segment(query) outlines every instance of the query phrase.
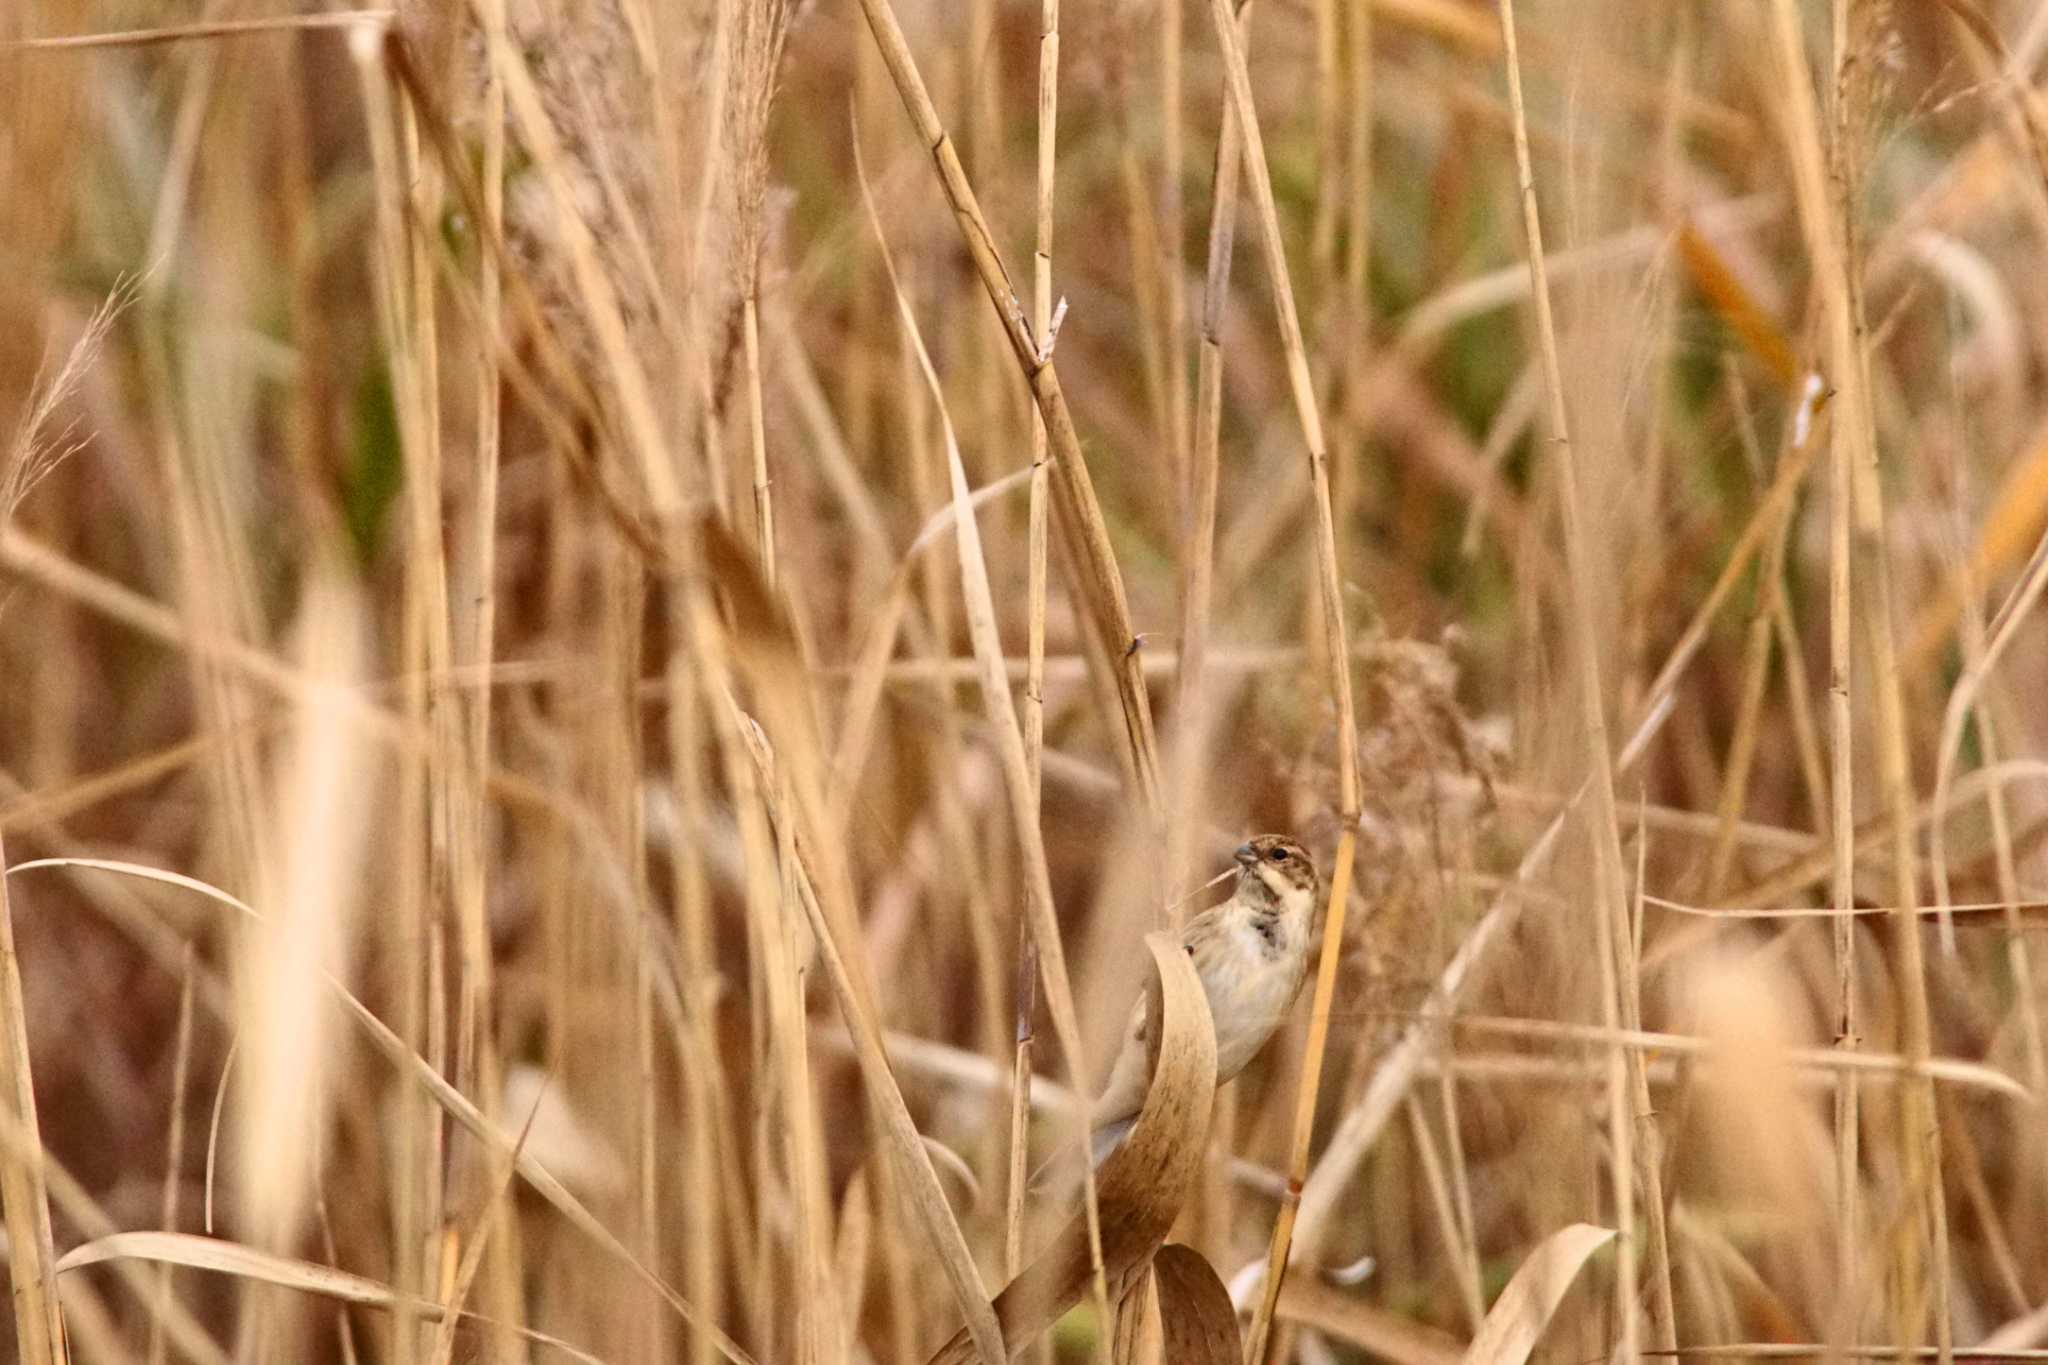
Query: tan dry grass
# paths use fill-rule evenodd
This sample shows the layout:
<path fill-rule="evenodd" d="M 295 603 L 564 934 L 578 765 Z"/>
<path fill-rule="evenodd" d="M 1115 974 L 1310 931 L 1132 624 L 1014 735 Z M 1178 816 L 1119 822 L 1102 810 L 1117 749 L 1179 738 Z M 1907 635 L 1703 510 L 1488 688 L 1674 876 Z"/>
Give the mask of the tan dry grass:
<path fill-rule="evenodd" d="M 1027 1347 L 1035 1359 L 1235 1358 L 1242 1323 L 1266 1359 L 1603 1357 L 1662 1344 L 1692 1355 L 2026 1353 L 2048 1337 L 2040 988 L 2030 949 L 2045 891 L 2042 369 L 2040 7 L 2017 0 L 1690 7 L 1519 0 L 1510 21 L 1461 0 L 1326 0 L 1257 7 L 864 0 L 855 8 L 602 0 L 264 16 L 57 1 L 0 17 L 0 423 L 34 437 L 0 542 L 0 828 L 15 859 L 67 868 L 9 879 L 7 1207 L 23 1358 L 107 1358 L 506 1359 L 899 1361 Z M 1082 1045 L 1119 1021 L 1145 941 L 1250 828 L 1291 829 L 1339 876 L 1315 996 L 1263 1062 L 1151 1148 L 1171 1180 L 1104 1172 L 1099 1224 L 1028 1196 L 1020 1174 L 1068 1131 Z M 359 680 L 340 688 L 292 642 L 331 571 L 361 612 Z M 538 1075 L 580 1158 L 518 1135 Z M 856 136 L 894 259 L 892 286 L 862 224 Z M 1240 196 L 1257 216 L 1261 269 L 1232 269 Z M 990 1292 L 1058 1265 L 1061 1295 Z M 95 335 L 56 391 L 41 359 Z M 102 299 L 145 271 L 132 307 L 94 321 Z M 54 1295 L 30 1264 L 73 1248 Z"/>

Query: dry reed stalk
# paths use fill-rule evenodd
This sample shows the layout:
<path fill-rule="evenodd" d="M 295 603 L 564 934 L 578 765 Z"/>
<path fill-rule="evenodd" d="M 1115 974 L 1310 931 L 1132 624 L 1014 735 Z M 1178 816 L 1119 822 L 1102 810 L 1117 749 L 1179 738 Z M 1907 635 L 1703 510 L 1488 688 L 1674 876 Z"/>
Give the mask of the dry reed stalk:
<path fill-rule="evenodd" d="M 1185 164 L 1184 87 L 1184 0 L 1162 0 L 1158 6 L 1159 114 L 1159 167 L 1160 275 L 1163 285 L 1162 348 L 1165 356 L 1169 452 L 1168 467 L 1173 474 L 1175 525 L 1186 525 L 1185 499 L 1190 476 L 1190 400 L 1187 362 L 1189 349 L 1186 264 L 1184 242 L 1186 223 L 1183 178 Z"/>
<path fill-rule="evenodd" d="M 672 892 L 685 1021 L 677 1046 L 679 1078 L 682 1084 L 685 1128 L 681 1160 L 686 1189 L 711 1190 L 720 1165 L 730 1111 L 724 1066 L 718 1050 L 708 1000 L 714 988 L 716 969 L 711 950 L 710 896 L 702 859 L 680 853 L 672 858 Z M 686 662 L 684 645 L 678 642 L 666 668 L 671 693 L 667 715 L 672 791 L 684 828 L 704 828 L 707 800 L 703 770 L 703 699 L 698 672 Z M 695 1202 L 685 1223 L 686 1291 L 710 1321 L 719 1320 L 722 1266 L 719 1209 Z M 709 1365 L 715 1350 L 710 1334 L 694 1329 L 686 1339 L 690 1365 Z M 688 639 L 689 624 L 677 593 L 669 615 L 680 641 Z"/>
<path fill-rule="evenodd" d="M 1032 806 L 1030 822 L 1040 824 L 1043 776 L 1045 665 L 1048 558 L 1047 512 L 1049 443 L 1043 416 L 1034 408 L 1031 417 L 1031 472 L 1027 526 L 1027 644 L 1021 729 Z M 1019 909 L 1013 1064 L 1009 1106 L 1008 1181 L 1005 1194 L 1003 1271 L 1012 1279 L 1023 1267 L 1023 1211 L 1029 1164 L 1027 1141 L 1031 1098 L 1039 958 L 1027 905 Z M 1041 0 L 1038 62 L 1032 324 L 1035 335 L 1049 335 L 1052 317 L 1059 74 L 1059 0 Z M 1177 2 L 1161 6 L 1177 12 Z"/>
<path fill-rule="evenodd" d="M 40 1138 L 12 1105 L 0 1106 L 0 1157 L 10 1170 L 20 1168 L 46 1191 L 43 1218 L 47 1221 L 50 1202 L 91 1239 L 112 1235 L 117 1227 L 101 1205 L 74 1176 L 45 1149 Z M 228 1365 L 229 1359 L 188 1308 L 174 1299 L 167 1302 L 160 1319 L 172 1344 L 198 1365 Z M 154 1281 L 141 1266 L 124 1264 L 119 1268 L 131 1294 L 139 1301 L 151 1301 Z M 0 923 L 0 962 L 12 966 L 11 924 Z M 53 1254 L 47 1259 L 53 1276 L 62 1272 L 63 1264 Z M 42 1356 L 42 1360 L 66 1360 L 62 1354 Z M 64 1349 L 62 1336 L 54 1338 L 58 1351 Z M 54 1303 L 55 1278 L 47 1286 Z M 0 965 L 0 979 L 13 974 Z"/>
<path fill-rule="evenodd" d="M 428 601 L 424 577 L 440 571 L 437 463 L 428 492 L 425 478 L 412 478 L 403 652 L 411 678 L 404 695 L 405 724 L 415 733 L 432 737 L 425 749 L 402 758 L 398 783 L 399 856 L 394 920 L 398 951 L 390 960 L 401 1038 L 432 1061 L 433 931 L 430 912 L 429 827 L 437 734 L 425 681 L 429 635 L 445 640 L 445 587 Z M 401 440 L 408 452 L 438 450 L 437 437 L 428 433 L 431 400 L 423 393 L 415 289 L 428 286 L 409 277 L 415 260 L 406 228 L 407 175 L 399 143 L 399 117 L 381 53 L 385 33 L 378 28 L 351 28 L 349 46 L 363 94 L 375 193 L 374 279 L 376 309 Z M 442 1140 L 438 1114 L 407 1086 L 396 1095 L 399 1156 L 393 1205 L 394 1283 L 413 1300 L 435 1298 Z M 401 1307 L 396 1322 L 396 1353 L 401 1363 L 416 1360 L 421 1346 L 415 1314 Z M 431 500 L 432 515 L 420 510 Z"/>
<path fill-rule="evenodd" d="M 772 1077 L 772 1087 L 757 1086 L 754 1093 L 755 1193 L 765 1204 L 778 1187 L 794 1199 L 796 1227 L 790 1290 L 800 1297 L 795 1304 L 777 1304 L 764 1290 L 774 1282 L 772 1232 L 765 1217 L 756 1224 L 756 1330 L 765 1353 L 777 1339 L 774 1328 L 788 1323 L 796 1340 L 784 1349 L 814 1344 L 816 1303 L 811 1283 L 827 1243 L 818 1224 L 820 1212 L 808 1195 L 806 1172 L 817 1131 L 813 1123 L 794 921 L 804 914 L 791 881 L 797 874 L 790 789 L 752 762 L 742 719 L 733 715 L 731 668 L 721 634 L 699 587 L 686 587 L 693 652 L 714 716 L 714 729 L 743 849 L 751 1004 L 754 1010 L 754 1074 Z M 782 815 L 784 847 L 763 811 L 769 801 Z M 783 1122 L 779 1129 L 772 1124 L 771 1100 L 779 1095 Z"/>
<path fill-rule="evenodd" d="M 159 1206 L 159 1222 L 165 1230 L 175 1230 L 178 1224 L 183 1173 L 185 1107 L 190 1073 L 194 986 L 198 971 L 194 948 L 188 940 L 182 965 L 179 1009 L 173 1048 L 171 1107 L 163 1188 Z M 162 1365 L 166 1345 L 162 1321 L 172 1297 L 172 1268 L 164 1265 L 158 1272 L 155 1296 L 152 1301 L 146 1357 L 150 1365 Z"/>
<path fill-rule="evenodd" d="M 20 966 L 15 947 L 12 903 L 4 878 L 0 876 L 0 1085 L 5 1087 L 4 1114 L 9 1136 L 19 1135 L 0 1167 L 0 1207 L 8 1235 L 10 1281 L 19 1356 L 26 1365 L 55 1365 L 67 1359 L 62 1314 L 56 1290 L 50 1211 L 32 1079 Z M 4 866 L 4 845 L 0 845 L 0 866 Z"/>
<path fill-rule="evenodd" d="M 1168 372 L 1172 362 L 1166 351 L 1167 311 L 1163 296 L 1168 282 L 1161 277 L 1162 233 L 1137 140 L 1135 113 L 1144 107 L 1119 61 L 1113 77 L 1121 126 L 1118 142 L 1118 169 L 1124 209 L 1123 222 L 1132 277 L 1130 287 L 1136 306 L 1136 335 L 1151 442 L 1154 448 L 1153 487 L 1166 491 L 1167 506 L 1176 498 L 1182 457 L 1173 444 Z"/>
<path fill-rule="evenodd" d="M 1882 527 L 1883 521 L 1854 230 L 1854 192 L 1860 149 L 1851 145 L 1851 121 L 1866 115 L 1847 86 L 1849 65 L 1867 60 L 1854 52 L 1846 0 L 1835 3 L 1835 126 L 1825 139 L 1808 78 L 1803 36 L 1788 0 L 1777 0 L 1773 36 L 1789 100 L 1786 130 L 1801 223 L 1825 315 L 1831 381 L 1841 395 L 1834 432 L 1830 594 L 1832 695 L 1835 732 L 1835 902 L 1844 909 L 1853 894 L 1850 677 L 1852 620 L 1861 617 L 1875 666 L 1880 780 L 1890 820 L 1895 901 L 1901 910 L 1892 954 L 1904 1045 L 1909 1057 L 1927 1056 L 1929 1027 L 1919 936 L 1914 920 L 1913 809 Z M 1914 1345 L 1920 1329 L 1913 1306 L 1931 1291 L 1938 1349 L 1945 1360 L 1951 1349 L 1945 1200 L 1939 1177 L 1939 1138 L 1931 1085 L 1907 1088 L 1899 1124 L 1900 1162 L 1905 1187 L 1931 1225 L 1932 1269 L 1922 1278 L 1918 1229 L 1911 1226 L 1898 1238 L 1893 1322 L 1901 1350 Z M 1838 1176 L 1844 1176 L 1837 1234 L 1843 1315 L 1832 1329 L 1839 1341 L 1852 1329 L 1853 1217 L 1855 1102 L 1846 1086 L 1837 1114 Z M 1837 931 L 1842 1045 L 1854 1046 L 1853 959 L 1842 950 L 1847 921 Z"/>
<path fill-rule="evenodd" d="M 1640 1017 L 1640 993 L 1619 843 L 1619 829 L 1594 617 L 1592 549 L 1584 522 L 1544 252 L 1544 240 L 1530 150 L 1513 0 L 1502 0 L 1501 24 L 1538 344 L 1542 363 L 1572 599 L 1569 630 L 1578 679 L 1581 729 L 1591 771 L 1590 839 L 1596 864 L 1595 909 L 1603 946 L 1601 965 L 1609 1014 L 1634 1028 Z M 1614 1055 L 1615 1082 L 1610 1096 L 1618 1222 L 1625 1238 L 1632 1239 L 1633 1181 L 1641 1181 L 1648 1238 L 1652 1329 L 1659 1349 L 1675 1348 L 1676 1332 L 1662 1182 L 1662 1148 L 1640 1054 Z M 1627 1248 L 1617 1259 L 1623 1352 L 1632 1358 L 1641 1351 L 1635 1309 L 1638 1285 L 1635 1253 Z M 1640 1128 L 1631 1134 L 1628 1117 Z"/>
<path fill-rule="evenodd" d="M 2035 1100 L 2024 1085 L 1997 1068 L 1960 1058 L 1934 1057 L 1920 1062 L 1903 1053 L 1843 1052 L 1833 1047 L 1786 1047 L 1781 1054 L 1785 1064 L 1842 1075 L 1861 1074 L 1885 1075 L 1909 1085 L 1925 1077 L 2029 1105 Z M 1663 1031 L 1578 1024 L 1546 1019 L 1510 1018 L 1465 1014 L 1452 1020 L 1454 1027 L 1487 1034 L 1638 1051 L 1665 1050 L 1676 1056 L 1704 1056 L 1713 1044 L 1710 1039 Z"/>
<path fill-rule="evenodd" d="M 1453 1040 L 1447 1035 L 1439 1055 L 1438 1092 L 1447 1148 L 1455 1228 L 1459 1234 L 1465 1259 L 1464 1272 L 1468 1288 L 1477 1289 L 1480 1285 L 1479 1232 L 1473 1209 L 1472 1186 L 1467 1163 L 1462 1122 L 1459 1114 L 1456 1071 L 1453 1062 Z"/>
<path fill-rule="evenodd" d="M 220 20 L 123 31 L 18 39 L 0 42 L 0 51 L 75 50 L 108 47 L 138 47 L 190 40 L 313 30 L 353 30 L 362 26 L 382 30 L 396 18 L 396 11 L 389 9 L 362 9 L 239 20 Z"/>
<path fill-rule="evenodd" d="M 1052 338 L 1036 336 L 1029 325 L 949 134 L 941 123 L 889 0 L 861 0 L 862 8 L 906 111 L 933 161 L 972 260 L 1045 422 L 1053 454 L 1055 500 L 1065 533 L 1074 551 L 1067 559 L 1076 577 L 1071 588 L 1093 623 L 1096 649 L 1110 662 L 1122 713 L 1124 742 L 1145 810 L 1158 812 L 1158 768 L 1149 699 L 1144 689 L 1124 587 L 1050 351 Z"/>
<path fill-rule="evenodd" d="M 1263 1356 L 1285 1271 L 1309 1153 L 1349 896 L 1360 809 L 1357 730 L 1330 489 L 1329 456 L 1318 411 L 1247 66 L 1230 0 L 1212 0 L 1211 15 L 1226 69 L 1230 102 L 1239 118 L 1247 177 L 1251 183 L 1296 414 L 1306 444 L 1316 527 L 1316 560 L 1332 695 L 1337 713 L 1340 827 L 1294 1118 L 1287 1194 L 1274 1225 L 1262 1298 L 1247 1337 L 1246 1360 L 1257 1363 Z"/>
<path fill-rule="evenodd" d="M 1194 443 L 1187 460 L 1182 547 L 1176 562 L 1180 577 L 1180 622 L 1177 676 L 1174 788 L 1177 798 L 1169 819 L 1167 865 L 1180 880 L 1172 889 L 1178 905 L 1185 909 L 1183 894 L 1199 861 L 1196 853 L 1206 821 L 1206 770 L 1217 708 L 1210 696 L 1207 682 L 1220 479 L 1223 357 L 1222 335 L 1229 294 L 1243 157 L 1235 107 L 1226 100 L 1222 106 L 1212 184 L 1202 309 L 1199 328 Z M 1213 1249 L 1229 1222 L 1231 1192 L 1212 1167 L 1195 1212 L 1199 1243 Z M 1212 1129 L 1212 1141 L 1227 1151 L 1233 1132 L 1234 1107 L 1227 1102 Z M 1235 21 L 1242 41 L 1249 41 L 1252 4 L 1241 0 Z"/>
<path fill-rule="evenodd" d="M 494 969 L 489 929 L 490 813 L 484 790 L 491 768 L 492 689 L 486 687 L 457 702 L 465 722 L 461 764 L 456 783 L 459 811 L 451 828 L 454 901 L 460 960 L 456 1030 L 456 1082 L 483 1099 L 486 1113 L 495 1116 L 495 1103 L 502 1090 L 502 1071 L 496 1043 Z M 478 257 L 474 494 L 463 564 L 467 579 L 452 597 L 452 610 L 467 612 L 467 628 L 454 640 L 456 663 L 488 669 L 495 655 L 497 607 L 497 530 L 502 440 L 500 351 L 503 346 L 503 263 L 496 249 L 485 249 Z M 480 96 L 482 237 L 489 244 L 503 242 L 506 141 L 504 88 L 499 66 L 507 40 L 505 0 L 482 0 L 479 17 L 485 57 Z M 486 1312 L 497 1323 L 514 1328 L 524 1319 L 517 1232 L 511 1204 L 500 1196 L 491 1200 L 475 1236 L 494 1245 L 484 1278 Z M 522 1348 L 503 1327 L 494 1327 L 494 1350 L 515 1358 Z"/>
<path fill-rule="evenodd" d="M 1344 235 L 1340 300 L 1342 361 L 1335 362 L 1340 385 L 1338 450 L 1352 452 L 1351 460 L 1340 459 L 1332 468 L 1334 509 L 1337 527 L 1357 527 L 1363 519 L 1367 491 L 1365 445 L 1371 427 L 1366 386 L 1361 380 L 1373 367 L 1373 310 L 1370 281 L 1373 186 L 1373 0 L 1344 0 L 1343 24 L 1348 46 L 1344 175 Z M 1347 582 L 1358 576 L 1358 549 L 1345 556 L 1341 540 L 1339 568 Z M 1486 499 L 1483 494 L 1473 502 L 1475 516 Z"/>
<path fill-rule="evenodd" d="M 1313 138 L 1316 189 L 1310 225 L 1310 277 L 1331 280 L 1340 279 L 1338 248 L 1339 204 L 1347 197 L 1344 172 L 1346 131 L 1343 44 L 1344 22 L 1340 7 L 1346 0 L 1313 0 L 1314 33 Z"/>
<path fill-rule="evenodd" d="M 1212 186 L 1205 280 L 1198 346 L 1194 448 L 1189 452 L 1181 554 L 1177 558 L 1180 580 L 1179 649 L 1177 655 L 1175 789 L 1178 799 L 1170 815 L 1167 865 L 1183 880 L 1192 875 L 1197 826 L 1205 794 L 1203 741 L 1210 709 L 1206 694 L 1221 459 L 1220 446 L 1223 359 L 1222 332 L 1228 301 L 1242 163 L 1241 140 L 1234 105 L 1224 102 Z M 1235 21 L 1242 36 L 1249 38 L 1251 0 L 1243 0 Z M 1185 881 L 1170 889 L 1177 899 L 1185 888 Z"/>
<path fill-rule="evenodd" d="M 765 221 L 768 161 L 767 135 L 791 13 L 788 0 L 765 0 L 740 6 L 735 58 L 729 73 L 734 88 L 727 107 L 731 145 L 726 159 L 733 172 L 734 284 L 741 311 L 742 357 L 754 499 L 756 550 L 772 589 L 778 573 L 774 515 L 767 449 L 759 318 L 760 260 L 767 228 Z"/>

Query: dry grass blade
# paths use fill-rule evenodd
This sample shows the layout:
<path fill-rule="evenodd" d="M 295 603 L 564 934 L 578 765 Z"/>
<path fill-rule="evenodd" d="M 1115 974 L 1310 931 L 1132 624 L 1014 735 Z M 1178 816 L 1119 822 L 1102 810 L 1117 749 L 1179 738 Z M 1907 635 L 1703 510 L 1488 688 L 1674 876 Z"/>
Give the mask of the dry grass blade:
<path fill-rule="evenodd" d="M 1520 1267 L 1489 1312 L 1483 1328 L 1464 1355 L 1465 1365 L 1523 1365 L 1588 1257 L 1615 1237 L 1615 1230 L 1576 1223 L 1550 1235 Z"/>
<path fill-rule="evenodd" d="M 430 1320 L 440 1320 L 444 1314 L 443 1306 L 430 1300 L 409 1298 L 386 1284 L 360 1276 L 218 1238 L 156 1231 L 117 1232 L 74 1247 L 57 1264 L 59 1273 L 117 1261 L 138 1260 L 214 1272 L 369 1307 L 404 1310 Z M 576 1360 L 604 1365 L 601 1359 L 547 1333 L 521 1328 L 518 1335 Z M 479 1321 L 476 1314 L 458 1314 Z"/>
<path fill-rule="evenodd" d="M 1131 1133 L 1101 1167 L 1098 1181 L 1102 1267 L 1113 1299 L 1119 1299 L 1151 1261 L 1195 1185 L 1201 1167 L 1215 1091 L 1215 1039 L 1205 994 L 1192 964 L 1174 935 L 1154 932 L 1145 939 L 1155 969 L 1154 988 L 1148 991 L 1149 1037 L 1159 1040 L 1151 1083 Z M 993 1304 L 1007 1341 L 1020 1345 L 1035 1338 L 1088 1291 L 1092 1278 L 1089 1219 L 1078 1211 L 1045 1249 L 997 1296 Z M 973 1349 L 963 1328 L 931 1360 L 930 1365 L 966 1365 Z"/>

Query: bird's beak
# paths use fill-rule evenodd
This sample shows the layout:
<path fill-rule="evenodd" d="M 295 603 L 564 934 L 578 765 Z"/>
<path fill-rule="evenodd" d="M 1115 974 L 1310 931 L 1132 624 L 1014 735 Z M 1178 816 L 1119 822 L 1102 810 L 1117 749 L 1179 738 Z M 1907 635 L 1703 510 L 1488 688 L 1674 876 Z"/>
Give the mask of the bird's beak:
<path fill-rule="evenodd" d="M 1238 846 L 1235 850 L 1233 856 L 1236 862 L 1242 866 L 1248 868 L 1255 866 L 1258 861 L 1258 857 L 1251 844 L 1247 842 Z"/>

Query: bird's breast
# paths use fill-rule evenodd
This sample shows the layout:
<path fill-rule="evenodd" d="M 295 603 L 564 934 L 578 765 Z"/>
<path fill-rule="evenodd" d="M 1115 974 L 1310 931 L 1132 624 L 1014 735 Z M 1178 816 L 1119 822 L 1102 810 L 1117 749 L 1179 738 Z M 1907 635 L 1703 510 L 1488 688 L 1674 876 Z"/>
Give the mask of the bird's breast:
<path fill-rule="evenodd" d="M 1219 1081 L 1231 1080 L 1265 1044 L 1289 1009 L 1302 981 L 1304 958 L 1296 946 L 1283 941 L 1277 953 L 1272 939 L 1249 922 L 1231 927 L 1196 954 L 1196 965 L 1209 1001 L 1216 1031 Z"/>

